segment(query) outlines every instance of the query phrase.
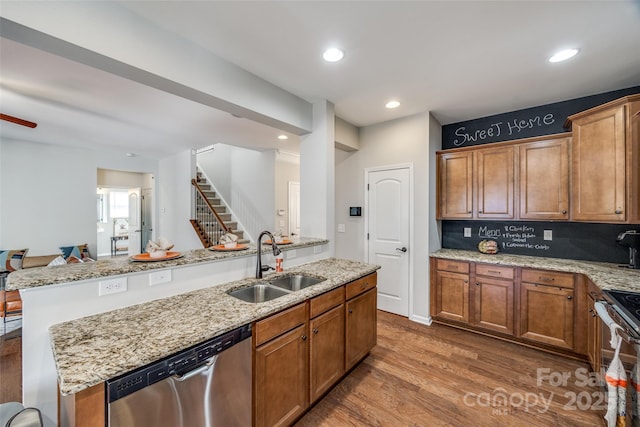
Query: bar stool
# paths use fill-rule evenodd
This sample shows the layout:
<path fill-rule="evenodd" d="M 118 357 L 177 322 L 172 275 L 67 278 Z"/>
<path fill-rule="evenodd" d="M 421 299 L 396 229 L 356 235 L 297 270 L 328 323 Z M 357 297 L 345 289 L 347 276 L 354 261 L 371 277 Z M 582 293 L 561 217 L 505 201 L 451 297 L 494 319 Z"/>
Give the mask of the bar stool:
<path fill-rule="evenodd" d="M 0 404 L 0 427 L 43 427 L 43 422 L 41 414 L 39 410 L 35 408 L 24 408 L 22 404 L 18 402 L 9 402 Z"/>

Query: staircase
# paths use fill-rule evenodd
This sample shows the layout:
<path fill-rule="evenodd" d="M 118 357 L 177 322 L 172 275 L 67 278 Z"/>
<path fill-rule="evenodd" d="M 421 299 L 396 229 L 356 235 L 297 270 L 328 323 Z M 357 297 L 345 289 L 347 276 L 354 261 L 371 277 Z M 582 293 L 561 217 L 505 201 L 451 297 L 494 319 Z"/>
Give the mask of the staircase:
<path fill-rule="evenodd" d="M 244 238 L 244 231 L 239 229 L 237 222 L 232 221 L 232 216 L 227 207 L 217 195 L 210 184 L 198 168 L 197 173 L 196 182 L 201 191 L 196 193 L 196 199 L 202 195 L 209 203 L 196 203 L 195 211 L 196 213 L 196 219 L 190 220 L 204 247 L 208 247 L 218 244 L 219 237 L 226 232 L 226 230 L 238 236 L 238 243 L 249 243 L 249 240 Z M 209 211 L 209 206 L 216 212 L 212 215 Z"/>

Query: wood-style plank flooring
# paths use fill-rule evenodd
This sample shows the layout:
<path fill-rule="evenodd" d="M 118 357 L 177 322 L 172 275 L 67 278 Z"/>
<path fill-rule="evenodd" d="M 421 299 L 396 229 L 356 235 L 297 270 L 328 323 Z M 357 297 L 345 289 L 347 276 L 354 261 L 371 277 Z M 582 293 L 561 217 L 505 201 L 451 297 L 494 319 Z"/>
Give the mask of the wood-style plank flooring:
<path fill-rule="evenodd" d="M 0 336 L 0 403 L 9 402 L 21 402 L 22 396 L 22 380 L 21 376 L 22 372 L 22 347 L 21 330 L 17 330 L 8 334 Z"/>
<path fill-rule="evenodd" d="M 601 411 L 589 409 L 604 397 L 598 388 L 581 384 L 582 375 L 588 367 L 586 363 L 567 359 L 510 343 L 441 325 L 426 326 L 414 323 L 403 317 L 378 311 L 378 343 L 367 358 L 348 375 L 297 423 L 295 427 L 378 426 L 462 426 L 466 427 L 477 426 L 604 426 Z M 538 375 L 538 369 L 548 369 L 549 376 Z M 561 387 L 561 375 L 571 375 Z M 581 401 L 572 400 L 573 395 Z M 539 376 L 542 384 L 537 385 Z"/>

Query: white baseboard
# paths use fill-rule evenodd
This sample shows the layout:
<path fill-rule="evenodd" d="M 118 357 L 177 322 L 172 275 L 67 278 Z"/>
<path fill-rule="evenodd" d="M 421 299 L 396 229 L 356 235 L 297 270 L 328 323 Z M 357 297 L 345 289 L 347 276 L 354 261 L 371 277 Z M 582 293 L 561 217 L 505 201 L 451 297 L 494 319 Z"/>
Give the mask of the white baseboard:
<path fill-rule="evenodd" d="M 429 315 L 427 317 L 414 314 L 412 314 L 409 319 L 412 321 L 430 326 L 432 323 L 432 319 Z"/>

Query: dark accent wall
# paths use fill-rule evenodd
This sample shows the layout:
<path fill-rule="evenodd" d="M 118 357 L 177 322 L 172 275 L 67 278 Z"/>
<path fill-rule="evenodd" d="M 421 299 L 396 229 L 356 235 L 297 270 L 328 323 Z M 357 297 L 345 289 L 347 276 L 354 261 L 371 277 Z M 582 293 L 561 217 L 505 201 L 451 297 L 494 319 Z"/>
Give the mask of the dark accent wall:
<path fill-rule="evenodd" d="M 616 239 L 619 233 L 633 229 L 640 229 L 640 225 L 599 224 L 595 223 L 498 221 L 462 221 L 442 220 L 443 248 L 471 250 L 478 250 L 478 243 L 484 239 L 497 240 L 501 253 L 535 256 L 628 264 L 629 248 L 617 244 Z M 544 230 L 552 230 L 552 241 L 544 240 Z M 464 238 L 464 227 L 471 228 L 471 237 Z"/>
<path fill-rule="evenodd" d="M 618 245 L 615 240 L 618 234 L 627 230 L 640 230 L 640 224 L 607 224 L 563 222 L 487 221 L 464 221 L 442 220 L 442 247 L 454 249 L 477 250 L 478 243 L 485 238 L 498 241 L 502 253 L 618 263 L 628 264 L 628 248 Z M 442 143 L 443 149 L 457 148 L 559 133 L 568 131 L 563 126 L 568 116 L 628 95 L 640 93 L 640 86 L 610 92 L 491 116 L 442 126 Z M 551 230 L 553 237 L 551 241 L 544 240 L 544 230 Z M 471 237 L 465 238 L 463 234 L 465 226 L 471 228 Z"/>
<path fill-rule="evenodd" d="M 442 149 L 447 149 L 491 143 L 566 132 L 564 125 L 568 116 L 628 95 L 640 93 L 640 86 L 549 104 L 446 125 L 442 127 Z"/>

